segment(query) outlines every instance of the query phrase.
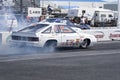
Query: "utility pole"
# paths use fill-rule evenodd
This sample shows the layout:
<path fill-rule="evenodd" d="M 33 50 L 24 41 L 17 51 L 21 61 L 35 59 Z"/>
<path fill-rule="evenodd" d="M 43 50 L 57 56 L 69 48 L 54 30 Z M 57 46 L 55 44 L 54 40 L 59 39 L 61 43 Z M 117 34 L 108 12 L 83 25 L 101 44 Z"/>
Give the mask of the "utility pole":
<path fill-rule="evenodd" d="M 35 7 L 36 7 L 35 2 L 35 0 L 31 0 L 31 2 L 34 6 Z"/>
<path fill-rule="evenodd" d="M 71 7 L 71 1 L 69 0 L 68 5 L 69 3 L 69 11 Z"/>
<path fill-rule="evenodd" d="M 120 0 L 118 0 L 118 19 L 117 26 L 120 30 Z"/>
<path fill-rule="evenodd" d="M 44 0 L 42 0 L 42 7 L 44 7 Z"/>
<path fill-rule="evenodd" d="M 20 12 L 23 13 L 23 0 L 20 0 Z"/>
<path fill-rule="evenodd" d="M 34 7 L 36 7 L 35 2 L 35 0 L 34 1 Z"/>

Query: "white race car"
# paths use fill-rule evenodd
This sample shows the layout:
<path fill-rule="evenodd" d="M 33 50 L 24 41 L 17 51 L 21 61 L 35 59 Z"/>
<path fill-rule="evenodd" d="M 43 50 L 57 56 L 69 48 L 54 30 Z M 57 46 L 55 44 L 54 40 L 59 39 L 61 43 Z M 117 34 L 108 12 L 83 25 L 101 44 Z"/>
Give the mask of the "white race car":
<path fill-rule="evenodd" d="M 88 46 L 92 46 L 93 44 L 97 42 L 96 38 L 92 35 L 81 33 L 79 31 L 79 33 L 72 29 L 71 27 L 75 27 L 73 26 L 67 25 L 60 23 L 37 23 L 32 25 L 31 25 L 27 27 L 16 32 L 12 32 L 11 36 L 10 43 L 19 45 L 33 46 L 40 47 L 50 48 L 61 47 L 77 47 L 88 48 Z"/>

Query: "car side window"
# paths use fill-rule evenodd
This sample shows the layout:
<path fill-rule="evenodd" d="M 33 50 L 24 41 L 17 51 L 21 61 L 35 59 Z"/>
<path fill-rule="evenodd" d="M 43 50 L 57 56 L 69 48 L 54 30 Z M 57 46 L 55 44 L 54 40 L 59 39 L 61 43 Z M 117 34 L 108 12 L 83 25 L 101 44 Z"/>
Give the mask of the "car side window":
<path fill-rule="evenodd" d="M 54 31 L 55 33 L 59 33 L 60 31 L 59 26 L 54 26 Z"/>
<path fill-rule="evenodd" d="M 62 25 L 59 26 L 61 33 L 75 33 L 75 31 L 70 28 L 70 27 Z"/>
<path fill-rule="evenodd" d="M 46 33 L 44 34 L 48 33 L 51 33 L 51 31 L 52 27 L 50 27 L 48 28 L 41 33 Z"/>

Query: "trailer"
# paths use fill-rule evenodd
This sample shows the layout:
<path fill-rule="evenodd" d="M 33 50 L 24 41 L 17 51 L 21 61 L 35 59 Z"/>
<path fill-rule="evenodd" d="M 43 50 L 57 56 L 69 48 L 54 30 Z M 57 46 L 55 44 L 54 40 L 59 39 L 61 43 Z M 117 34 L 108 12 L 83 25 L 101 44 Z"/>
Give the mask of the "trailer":
<path fill-rule="evenodd" d="M 116 26 L 117 24 L 116 25 L 117 21 L 115 13 L 115 11 L 109 10 L 110 9 L 96 8 L 82 7 L 78 8 L 75 8 L 68 10 L 68 15 L 66 16 L 71 17 L 79 17 L 83 16 L 87 18 L 91 26 L 99 27 L 102 26 L 100 27 L 112 26 Z"/>

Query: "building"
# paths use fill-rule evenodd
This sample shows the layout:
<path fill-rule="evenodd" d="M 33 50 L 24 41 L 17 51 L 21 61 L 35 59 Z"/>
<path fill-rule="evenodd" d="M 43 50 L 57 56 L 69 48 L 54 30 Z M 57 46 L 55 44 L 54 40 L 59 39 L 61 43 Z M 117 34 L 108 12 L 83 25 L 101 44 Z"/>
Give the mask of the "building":
<path fill-rule="evenodd" d="M 67 9 L 75 7 L 94 7 L 98 8 L 99 7 L 103 7 L 103 5 L 107 2 L 99 1 L 99 2 L 96 0 L 97 1 L 92 0 L 94 1 L 87 0 L 89 1 L 85 0 L 86 1 L 82 0 L 76 0 L 78 1 L 74 0 L 41 0 L 40 3 L 41 8 L 42 7 L 45 7 L 50 4 L 51 6 L 55 7 L 66 8 L 64 9 L 68 8 Z"/>

